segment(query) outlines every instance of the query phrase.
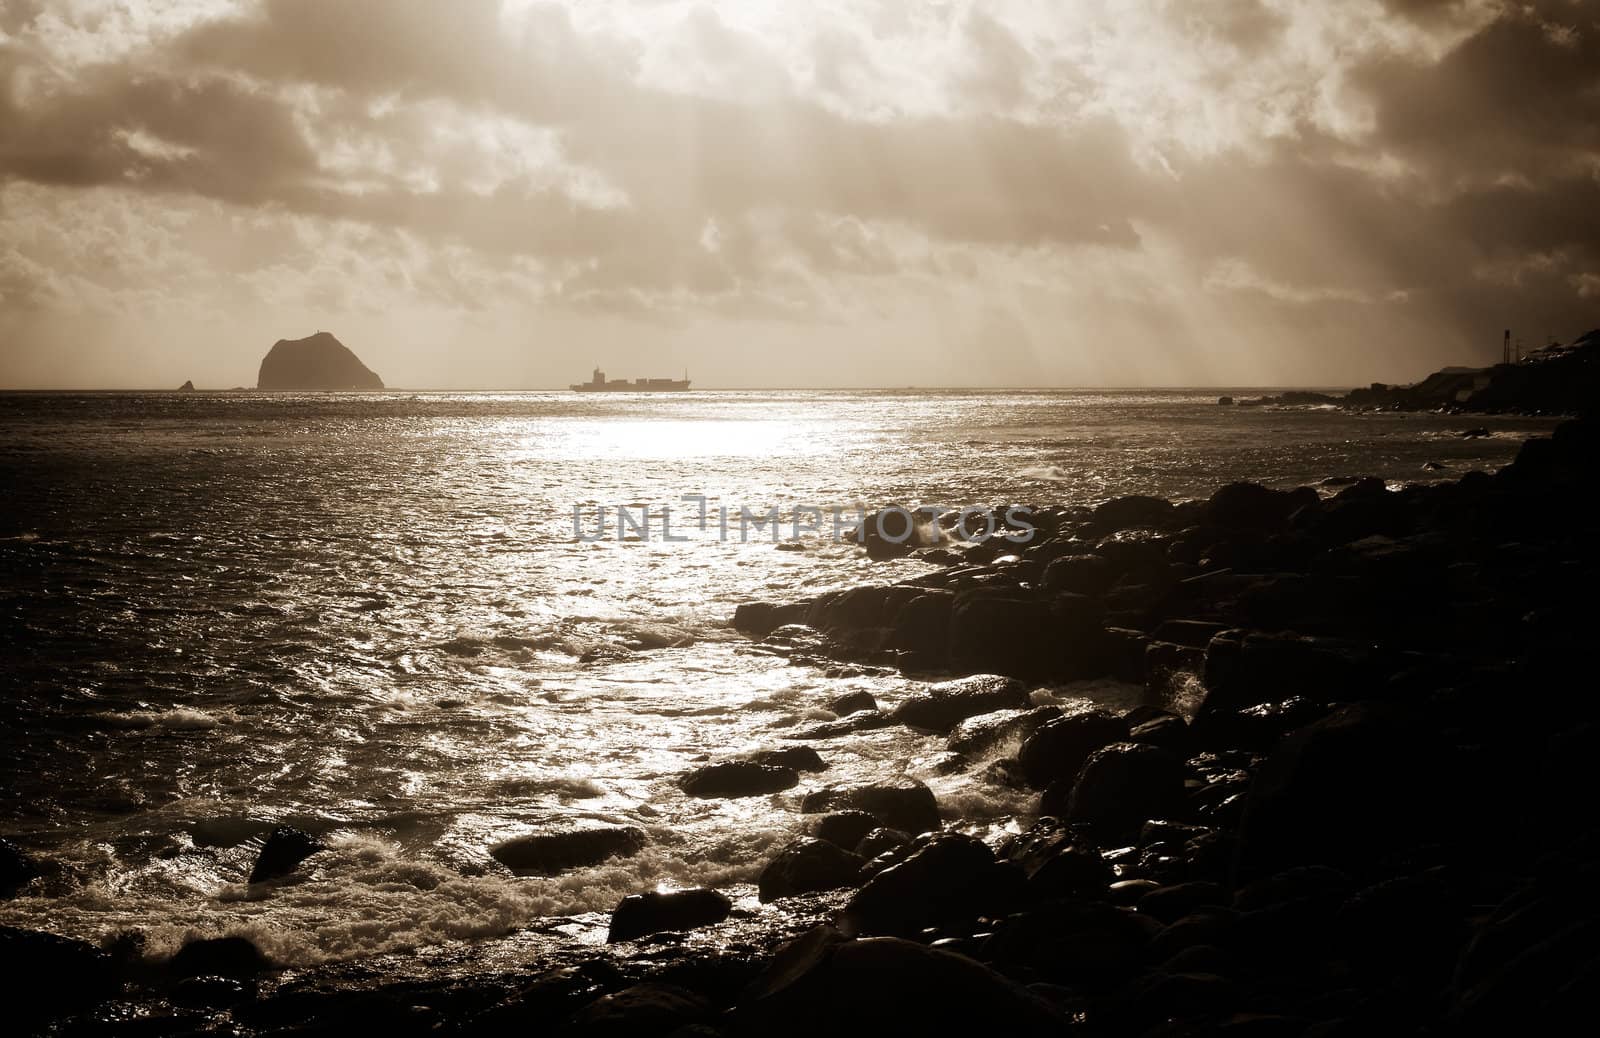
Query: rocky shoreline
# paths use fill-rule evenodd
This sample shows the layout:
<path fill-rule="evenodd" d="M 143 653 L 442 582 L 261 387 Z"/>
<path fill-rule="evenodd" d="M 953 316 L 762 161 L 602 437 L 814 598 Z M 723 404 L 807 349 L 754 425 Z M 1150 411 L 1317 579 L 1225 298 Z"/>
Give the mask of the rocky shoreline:
<path fill-rule="evenodd" d="M 679 781 L 688 796 L 735 797 L 789 789 L 826 760 L 830 739 L 895 724 L 947 737 L 940 770 L 980 772 L 985 781 L 1037 794 L 1037 809 L 995 846 L 948 825 L 928 788 L 916 782 L 813 790 L 800 804 L 815 824 L 765 865 L 754 906 L 712 891 L 638 895 L 617 906 L 608 945 L 529 945 L 526 956 L 466 953 L 427 983 L 386 984 L 381 960 L 310 971 L 284 981 L 245 939 L 192 942 L 167 963 L 147 963 L 132 940 L 106 948 L 19 930 L 0 931 L 6 1006 L 24 1029 L 60 1034 L 462 1033 L 753 1035 L 906 1033 L 1274 1035 L 1547 1033 L 1580 1011 L 1600 967 L 1600 834 L 1588 814 L 1600 707 L 1584 692 L 1596 580 L 1596 515 L 1584 506 L 1600 436 L 1589 419 L 1528 442 L 1501 472 L 1397 489 L 1366 479 L 1332 495 L 1230 483 L 1201 502 L 1125 496 L 1091 509 L 1033 509 L 1031 539 L 999 521 L 996 535 L 972 544 L 867 545 L 878 557 L 913 551 L 944 568 L 911 580 L 740 608 L 733 622 L 760 650 L 841 667 L 894 667 L 931 684 L 889 711 L 858 695 L 764 753 L 710 762 Z M 534 872 L 628 851 L 633 836 L 623 829 L 495 848 L 498 860 Z M 1037 704 L 1037 686 L 1098 676 L 1143 685 L 1147 703 L 1123 714 Z M 286 832 L 263 848 L 263 879 L 317 852 L 314 842 Z M 36 865 L 0 844 L 0 884 L 16 890 Z"/>
<path fill-rule="evenodd" d="M 1303 407 L 1332 406 L 1358 411 L 1443 411 L 1455 413 L 1552 415 L 1575 415 L 1586 409 L 1600 391 L 1600 329 L 1594 329 L 1566 345 L 1554 343 L 1513 363 L 1504 363 L 1485 368 L 1445 368 L 1410 386 L 1376 383 L 1338 395 L 1303 390 L 1253 398 L 1220 397 L 1217 403 L 1244 407 L 1260 406 Z"/>

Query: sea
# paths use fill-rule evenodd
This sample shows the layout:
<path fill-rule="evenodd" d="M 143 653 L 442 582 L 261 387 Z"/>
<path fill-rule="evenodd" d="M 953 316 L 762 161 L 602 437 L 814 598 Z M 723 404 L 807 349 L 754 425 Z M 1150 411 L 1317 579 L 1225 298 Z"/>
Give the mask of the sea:
<path fill-rule="evenodd" d="M 827 702 L 862 689 L 887 707 L 923 685 L 902 675 L 797 666 L 734 633 L 728 621 L 740 602 L 791 600 L 839 587 L 913 577 L 933 567 L 917 557 L 878 563 L 834 534 L 860 511 L 890 506 L 1087 505 L 1127 493 L 1196 498 L 1231 480 L 1335 489 L 1355 476 L 1376 475 L 1395 485 L 1499 468 L 1552 422 L 1533 418 L 1347 413 L 1329 408 L 1222 407 L 1208 391 L 736 391 L 649 395 L 507 394 L 3 393 L 0 407 L 0 832 L 47 866 L 42 877 L 0 908 L 0 922 L 99 941 L 136 931 L 155 958 L 195 936 L 246 934 L 279 964 L 307 966 L 484 941 L 560 919 L 571 941 L 603 940 L 606 914 L 627 893 L 713 885 L 753 903 L 751 884 L 773 852 L 804 828 L 799 799 L 816 786 L 908 777 L 928 782 L 954 825 L 995 836 L 1031 806 L 1021 793 L 983 782 L 983 768 L 941 775 L 942 740 L 893 727 L 817 744 L 831 767 L 786 793 L 726 801 L 686 798 L 675 779 L 706 760 L 782 744 L 786 729 L 829 717 Z M 515 835 L 593 823 L 637 825 L 650 839 L 640 854 L 552 877 L 513 877 L 487 851 Z M 307 829 L 329 846 L 282 882 L 245 883 L 263 836 L 279 823 Z M 1102 682 L 1037 689 L 1035 702 L 1130 702 L 1139 690 Z"/>

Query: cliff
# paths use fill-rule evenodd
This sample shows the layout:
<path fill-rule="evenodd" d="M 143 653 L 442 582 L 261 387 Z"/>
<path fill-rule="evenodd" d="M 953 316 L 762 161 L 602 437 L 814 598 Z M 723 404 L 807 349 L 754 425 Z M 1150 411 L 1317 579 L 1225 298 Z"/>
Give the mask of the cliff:
<path fill-rule="evenodd" d="M 300 340 L 278 340 L 263 359 L 259 371 L 257 389 L 272 391 L 312 391 L 379 390 L 385 388 L 382 380 L 332 334 L 321 331 Z"/>

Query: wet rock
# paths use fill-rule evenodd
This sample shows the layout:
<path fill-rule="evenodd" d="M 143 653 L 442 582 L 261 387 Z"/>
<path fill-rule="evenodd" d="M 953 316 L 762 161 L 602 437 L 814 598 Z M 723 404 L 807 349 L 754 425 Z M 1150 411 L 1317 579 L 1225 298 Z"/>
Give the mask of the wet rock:
<path fill-rule="evenodd" d="M 815 772 L 827 770 L 828 764 L 813 747 L 806 746 L 798 746 L 778 749 L 761 750 L 745 754 L 741 759 L 771 767 L 787 768 L 799 772 Z"/>
<path fill-rule="evenodd" d="M 700 995 L 676 986 L 658 983 L 642 983 L 602 997 L 575 1013 L 564 1033 L 601 1038 L 654 1038 L 701 1024 L 710 1024 L 715 1018 L 714 1008 Z"/>
<path fill-rule="evenodd" d="M 1095 710 L 1066 716 L 1047 723 L 1022 743 L 1018 753 L 1019 766 L 1030 785 L 1036 788 L 1044 788 L 1057 781 L 1074 778 L 1092 753 L 1103 746 L 1126 739 L 1129 733 L 1127 721 L 1104 711 Z"/>
<path fill-rule="evenodd" d="M 647 892 L 628 896 L 621 901 L 612 914 L 607 942 L 630 940 L 660 932 L 691 930 L 720 923 L 728 917 L 732 908 L 732 900 L 718 891 L 704 888 L 668 892 Z"/>
<path fill-rule="evenodd" d="M 1189 727 L 1182 718 L 1175 715 L 1167 715 L 1135 725 L 1130 731 L 1128 741 L 1153 746 L 1181 756 L 1186 754 L 1190 743 Z"/>
<path fill-rule="evenodd" d="M 1026 1038 L 1064 1033 L 1067 1022 L 1050 1004 L 970 958 L 889 936 L 845 942 L 829 930 L 819 929 L 782 949 L 766 972 L 743 996 L 735 1013 L 734 1035 L 812 1038 L 820 1034 L 886 1035 L 913 1034 L 994 1034 Z"/>
<path fill-rule="evenodd" d="M 278 826 L 273 829 L 262 846 L 249 877 L 249 883 L 255 883 L 291 874 L 302 861 L 324 849 L 324 845 L 309 834 L 290 826 Z"/>
<path fill-rule="evenodd" d="M 1070 822 L 1087 823 L 1117 831 L 1136 829 L 1148 819 L 1163 817 L 1181 808 L 1184 799 L 1186 771 L 1180 759 L 1153 746 L 1124 742 L 1107 745 L 1091 754 L 1061 804 L 1065 782 L 1050 787 L 1041 801 L 1041 813 L 1058 814 Z"/>
<path fill-rule="evenodd" d="M 859 690 L 846 693 L 830 701 L 827 705 L 827 709 L 838 716 L 843 717 L 861 711 L 876 711 L 878 706 L 873 696 L 869 692 Z"/>
<path fill-rule="evenodd" d="M 1028 687 L 1017 680 L 996 675 L 977 675 L 934 685 L 896 706 L 889 715 L 892 722 L 944 734 L 969 717 L 1024 705 L 1028 698 Z"/>
<path fill-rule="evenodd" d="M 758 879 L 758 897 L 763 903 L 794 895 L 851 886 L 856 882 L 865 859 L 832 843 L 817 839 L 801 838 L 785 846 L 765 868 Z"/>
<path fill-rule="evenodd" d="M 1293 633 L 1229 632 L 1214 637 L 1207 649 L 1204 674 L 1206 696 L 1195 718 L 1198 725 L 1209 712 L 1244 709 L 1258 704 L 1282 700 L 1288 691 L 1302 698 L 1347 703 L 1380 680 L 1383 664 L 1368 644 L 1333 638 L 1305 636 Z"/>
<path fill-rule="evenodd" d="M 797 728 L 783 734 L 782 738 L 809 741 L 829 739 L 890 726 L 891 722 L 888 716 L 875 709 L 866 709 L 853 713 L 834 721 L 824 722 Z"/>
<path fill-rule="evenodd" d="M 1053 706 L 1042 706 L 1030 710 L 1018 709 L 1002 710 L 970 717 L 962 721 L 951 730 L 946 742 L 946 750 L 965 755 L 988 753 L 1009 742 L 1024 740 L 1048 722 L 1062 716 L 1061 708 Z"/>
<path fill-rule="evenodd" d="M 897 851 L 911 844 L 914 839 L 911 835 L 899 830 L 884 828 L 875 828 L 862 837 L 854 849 L 860 855 L 870 861 L 874 860 L 885 854 Z"/>
<path fill-rule="evenodd" d="M 754 638 L 765 638 L 782 626 L 802 624 L 806 616 L 806 603 L 779 604 L 775 603 L 756 602 L 740 604 L 736 609 L 731 623 L 735 629 Z"/>
<path fill-rule="evenodd" d="M 687 795 L 700 798 L 736 798 L 769 794 L 792 788 L 799 783 L 799 774 L 794 768 L 768 765 L 749 760 L 734 760 L 703 766 L 688 773 L 678 779 L 678 786 Z"/>
<path fill-rule="evenodd" d="M 800 809 L 807 814 L 849 810 L 864 812 L 873 816 L 884 827 L 917 834 L 939 829 L 941 824 L 937 802 L 927 786 L 916 781 L 897 784 L 875 784 L 852 787 L 825 788 L 806 794 Z"/>
<path fill-rule="evenodd" d="M 13 897 L 39 874 L 38 867 L 30 857 L 11 841 L 0 838 L 0 899 Z"/>
<path fill-rule="evenodd" d="M 863 811 L 850 810 L 827 814 L 818 821 L 813 831 L 814 836 L 847 850 L 854 850 L 863 838 L 879 826 L 879 822 L 874 816 Z"/>
<path fill-rule="evenodd" d="M 997 857 L 1019 868 L 1026 878 L 1030 895 L 1039 900 L 1062 898 L 1097 900 L 1105 898 L 1115 876 L 1112 869 L 1094 849 L 1077 843 L 1075 835 L 1055 818 L 1041 818 L 1029 829 L 1004 841 L 997 850 Z"/>
<path fill-rule="evenodd" d="M 850 933 L 909 936 L 928 928 L 969 921 L 981 915 L 1001 914 L 1015 907 L 1020 895 L 1021 872 L 998 864 L 992 851 L 978 839 L 960 833 L 941 833 L 917 842 L 907 858 L 873 876 L 848 902 L 842 915 L 841 928 Z"/>
<path fill-rule="evenodd" d="M 237 936 L 189 940 L 167 962 L 168 971 L 178 977 L 218 976 L 239 978 L 248 977 L 271 970 L 273 966 L 251 940 Z"/>
<path fill-rule="evenodd" d="M 0 989 L 4 994 L 4 1017 L 8 1027 L 26 1027 L 18 1033 L 30 1033 L 33 1023 L 70 1012 L 85 1010 L 115 990 L 111 957 L 83 941 L 51 934 L 0 925 Z"/>
<path fill-rule="evenodd" d="M 631 856 L 642 850 L 647 841 L 644 831 L 636 827 L 620 826 L 605 826 L 534 833 L 504 841 L 490 849 L 491 856 L 519 875 L 553 875 L 569 869 L 596 865 L 610 858 Z"/>

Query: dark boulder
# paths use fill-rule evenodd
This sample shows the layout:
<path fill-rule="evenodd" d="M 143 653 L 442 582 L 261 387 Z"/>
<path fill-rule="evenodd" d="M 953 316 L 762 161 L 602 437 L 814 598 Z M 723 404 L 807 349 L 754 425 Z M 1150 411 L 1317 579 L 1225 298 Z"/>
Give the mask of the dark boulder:
<path fill-rule="evenodd" d="M 1063 899 L 1104 900 L 1115 877 L 1113 870 L 1094 849 L 1078 843 L 1074 834 L 1055 818 L 1044 817 L 1027 830 L 1002 842 L 996 853 L 998 858 L 1019 868 L 1026 878 L 1029 894 L 1037 900 Z"/>
<path fill-rule="evenodd" d="M 929 590 L 906 602 L 895 614 L 884 647 L 908 653 L 911 657 L 933 661 L 944 659 L 948 651 L 949 632 L 955 596 L 952 592 Z"/>
<path fill-rule="evenodd" d="M 976 675 L 970 677 L 934 685 L 896 706 L 888 715 L 894 723 L 945 734 L 966 718 L 1003 709 L 1020 707 L 1028 701 L 1028 687 L 1015 679 L 994 675 Z"/>
<path fill-rule="evenodd" d="M 1042 706 L 1030 710 L 1024 709 L 1003 710 L 970 717 L 962 721 L 951 730 L 946 742 L 946 750 L 965 755 L 988 753 L 1009 743 L 1020 743 L 1044 725 L 1062 715 L 1061 708 L 1053 706 Z"/>
<path fill-rule="evenodd" d="M 881 826 L 874 816 L 863 811 L 850 810 L 827 814 L 818 821 L 813 831 L 814 836 L 847 850 L 854 850 L 869 833 Z"/>
<path fill-rule="evenodd" d="M 1118 742 L 1093 751 L 1070 786 L 1070 794 L 1063 799 L 1065 780 L 1047 790 L 1041 802 L 1041 813 L 1062 815 L 1070 822 L 1091 824 L 1117 831 L 1135 829 L 1151 818 L 1162 818 L 1181 808 L 1184 799 L 1186 771 L 1180 758 L 1151 745 Z"/>
<path fill-rule="evenodd" d="M 574 1014 L 565 1033 L 600 1038 L 648 1038 L 677 1033 L 691 1034 L 694 1025 L 711 1023 L 717 1015 L 710 1003 L 700 995 L 677 986 L 652 982 L 639 984 L 603 996 Z"/>
<path fill-rule="evenodd" d="M 801 624 L 805 619 L 807 607 L 806 603 L 779 604 L 775 603 L 755 602 L 737 605 L 732 621 L 733 628 L 754 638 L 765 638 L 782 626 Z"/>
<path fill-rule="evenodd" d="M 887 715 L 875 709 L 863 709 L 834 720 L 798 727 L 782 734 L 782 738 L 809 741 L 837 738 L 863 731 L 887 727 L 892 723 Z"/>
<path fill-rule="evenodd" d="M 34 1023 L 71 1012 L 83 1011 L 114 992 L 113 960 L 105 952 L 82 941 L 53 934 L 0 926 L 0 986 L 8 1028 L 24 1028 L 13 1033 L 31 1033 Z"/>
<path fill-rule="evenodd" d="M 734 798 L 770 794 L 792 788 L 800 782 L 798 772 L 791 767 L 769 765 L 750 760 L 733 760 L 702 766 L 680 777 L 677 785 L 687 795 L 700 798 Z"/>
<path fill-rule="evenodd" d="M 1476 805 L 1464 793 L 1481 769 L 1436 740 L 1437 724 L 1413 719 L 1401 709 L 1384 704 L 1351 704 L 1289 735 L 1272 752 L 1253 777 L 1238 834 L 1236 874 L 1241 881 L 1300 865 L 1327 865 L 1361 874 L 1404 849 L 1445 839 L 1463 839 L 1477 828 L 1468 820 Z"/>
<path fill-rule="evenodd" d="M 1090 754 L 1104 746 L 1126 739 L 1129 733 L 1127 721 L 1103 711 L 1095 710 L 1065 716 L 1045 724 L 1022 743 L 1018 753 L 1018 761 L 1023 774 L 1031 786 L 1041 789 L 1063 779 L 1074 779 Z"/>
<path fill-rule="evenodd" d="M 869 710 L 874 711 L 878 709 L 878 704 L 870 693 L 858 690 L 846 693 L 831 700 L 827 705 L 827 709 L 836 715 L 842 717 L 861 711 Z"/>
<path fill-rule="evenodd" d="M 238 936 L 227 936 L 216 938 L 189 940 L 167 961 L 167 969 L 176 977 L 216 976 L 242 978 L 269 971 L 274 967 L 251 940 Z"/>
<path fill-rule="evenodd" d="M 30 857 L 11 841 L 0 838 L 0 898 L 9 898 L 15 896 L 18 891 L 39 875 L 38 867 Z"/>
<path fill-rule="evenodd" d="M 621 901 L 612 914 L 608 936 L 608 942 L 630 940 L 660 932 L 691 930 L 720 923 L 728 917 L 732 908 L 731 899 L 716 890 L 697 888 L 670 892 L 647 892 L 628 896 Z"/>
<path fill-rule="evenodd" d="M 864 812 L 873 816 L 884 827 L 917 834 L 939 829 L 941 824 L 937 802 L 927 786 L 917 781 L 897 784 L 876 784 L 852 787 L 826 788 L 806 794 L 802 802 L 801 811 L 808 814 L 848 810 Z"/>
<path fill-rule="evenodd" d="M 845 942 L 829 928 L 819 928 L 781 949 L 765 973 L 743 995 L 736 1010 L 733 1034 L 766 1038 L 815 1038 L 820 1034 L 878 1035 L 933 1034 L 994 1034 L 1017 1038 L 1065 1034 L 1068 1022 L 1049 1003 L 970 958 L 889 936 Z"/>
<path fill-rule="evenodd" d="M 914 935 L 926 928 L 966 922 L 982 915 L 1005 914 L 1018 902 L 1022 877 L 1018 870 L 998 864 L 992 851 L 981 841 L 960 833 L 940 833 L 916 842 L 907 858 L 873 876 L 848 902 L 841 918 L 841 928 L 851 933 L 905 936 Z"/>
<path fill-rule="evenodd" d="M 785 846 L 764 869 L 758 879 L 758 898 L 764 902 L 800 894 L 852 886 L 857 880 L 865 859 L 826 840 L 801 838 Z"/>
<path fill-rule="evenodd" d="M 1110 559 L 1093 555 L 1058 558 L 1047 565 L 1042 581 L 1044 588 L 1051 592 L 1101 596 L 1109 590 L 1121 575 L 1119 569 Z"/>
<path fill-rule="evenodd" d="M 981 589 L 959 593 L 954 606 L 949 639 L 949 659 L 962 669 L 1030 678 L 1082 678 L 1103 673 L 1107 662 L 1102 606 L 1090 599 L 1076 595 L 1059 595 L 1046 599 L 1008 596 Z"/>
<path fill-rule="evenodd" d="M 1016 967 L 1032 968 L 1043 979 L 1071 985 L 1102 985 L 1117 982 L 1137 969 L 1146 948 L 1159 929 L 1159 924 L 1128 909 L 1100 902 L 1057 899 L 1007 917 L 996 928 L 987 948 L 994 962 L 1003 968 Z"/>
<path fill-rule="evenodd" d="M 874 828 L 861 838 L 854 848 L 855 852 L 870 862 L 887 853 L 899 851 L 913 842 L 913 836 L 900 830 L 885 828 Z"/>
<path fill-rule="evenodd" d="M 620 826 L 597 827 L 534 833 L 504 841 L 490 849 L 491 856 L 519 875 L 553 875 L 569 869 L 596 865 L 610 858 L 631 856 L 642 850 L 647 841 L 644 831 L 636 827 Z"/>
<path fill-rule="evenodd" d="M 1096 507 L 1092 513 L 1091 524 L 1098 532 L 1109 533 L 1138 528 L 1165 526 L 1173 520 L 1176 514 L 1175 506 L 1166 499 L 1144 495 L 1130 495 L 1109 500 Z"/>
<path fill-rule="evenodd" d="M 305 859 L 324 849 L 324 845 L 307 833 L 290 826 L 278 826 L 273 829 L 262 846 L 249 877 L 249 883 L 256 883 L 290 874 Z"/>
<path fill-rule="evenodd" d="M 378 375 L 369 369 L 331 333 L 319 332 L 299 340 L 278 340 L 260 364 L 257 388 L 267 391 L 308 392 L 358 390 L 381 390 L 385 387 Z"/>
<path fill-rule="evenodd" d="M 1308 504 L 1316 504 L 1320 499 L 1313 488 L 1304 487 L 1291 491 L 1278 491 L 1254 483 L 1240 482 L 1225 485 L 1214 492 L 1206 503 L 1205 518 L 1210 525 L 1236 530 L 1274 531 L 1283 528 L 1295 512 Z"/>
<path fill-rule="evenodd" d="M 1269 633 L 1229 631 L 1214 637 L 1207 647 L 1204 671 L 1205 698 L 1196 716 L 1197 724 L 1210 712 L 1241 709 L 1285 698 L 1286 693 L 1324 701 L 1349 701 L 1382 677 L 1382 661 L 1369 644 L 1333 638 L 1306 636 L 1291 632 Z"/>

